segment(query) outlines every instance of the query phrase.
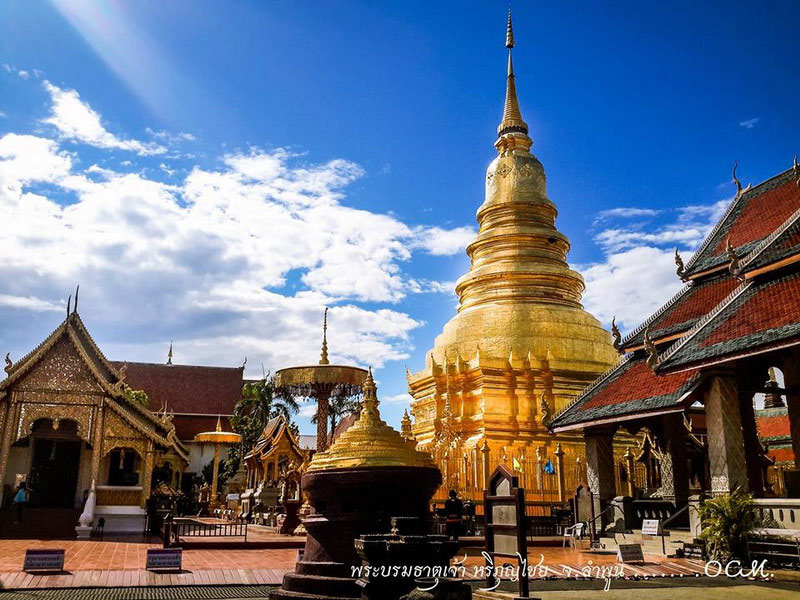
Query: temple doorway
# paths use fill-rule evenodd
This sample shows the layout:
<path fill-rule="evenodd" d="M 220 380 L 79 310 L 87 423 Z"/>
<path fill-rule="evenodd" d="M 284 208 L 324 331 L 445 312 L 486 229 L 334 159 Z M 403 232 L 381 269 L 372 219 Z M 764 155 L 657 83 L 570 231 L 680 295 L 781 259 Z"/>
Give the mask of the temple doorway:
<path fill-rule="evenodd" d="M 30 506 L 46 508 L 74 508 L 75 498 L 79 474 L 82 443 L 77 434 L 77 427 L 74 421 L 63 421 L 57 429 L 53 429 L 51 421 L 43 419 L 35 423 L 31 437 L 32 447 L 30 471 L 28 475 L 28 486 L 30 490 Z"/>

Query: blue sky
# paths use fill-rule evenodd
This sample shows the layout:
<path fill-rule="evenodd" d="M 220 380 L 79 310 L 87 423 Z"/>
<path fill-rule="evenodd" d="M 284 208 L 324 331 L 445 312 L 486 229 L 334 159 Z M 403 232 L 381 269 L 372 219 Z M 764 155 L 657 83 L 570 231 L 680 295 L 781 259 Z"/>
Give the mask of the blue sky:
<path fill-rule="evenodd" d="M 396 425 L 405 405 L 404 364 L 415 372 L 456 304 L 451 285 L 469 266 L 463 249 L 472 235 L 502 104 L 505 69 L 504 33 L 506 2 L 467 2 L 279 2 L 7 0 L 0 7 L 0 350 L 20 358 L 59 322 L 67 295 L 81 283 L 81 313 L 109 357 L 162 362 L 173 339 L 177 362 L 236 365 L 248 356 L 248 374 L 317 360 L 322 306 L 330 305 L 330 349 L 337 360 L 375 365 L 386 418 Z M 547 170 L 549 196 L 559 207 L 558 227 L 572 239 L 571 263 L 587 277 L 586 306 L 606 324 L 615 313 L 625 329 L 632 328 L 680 287 L 670 254 L 677 245 L 688 259 L 733 194 L 729 170 L 738 159 L 741 180 L 756 183 L 790 166 L 800 131 L 796 6 L 793 2 L 545 3 L 515 1 L 517 90 L 537 154 Z"/>

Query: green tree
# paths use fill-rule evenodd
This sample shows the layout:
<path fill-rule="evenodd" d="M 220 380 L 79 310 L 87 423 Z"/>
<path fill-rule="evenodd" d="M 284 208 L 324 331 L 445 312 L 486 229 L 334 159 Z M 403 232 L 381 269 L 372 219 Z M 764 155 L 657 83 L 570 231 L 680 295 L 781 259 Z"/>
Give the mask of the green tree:
<path fill-rule="evenodd" d="M 299 411 L 299 405 L 292 396 L 277 395 L 273 378 L 265 377 L 263 379 L 245 384 L 243 388 L 242 399 L 236 404 L 231 421 L 231 425 L 234 431 L 242 436 L 242 442 L 230 448 L 229 456 L 224 466 L 226 480 L 234 476 L 238 469 L 242 458 L 254 445 L 270 420 L 278 416 L 283 416 L 290 428 L 294 425 L 291 418 Z"/>
<path fill-rule="evenodd" d="M 357 414 L 360 410 L 361 404 L 357 399 L 346 396 L 334 396 L 329 399 L 329 413 L 328 417 L 330 430 L 329 435 L 329 441 L 332 437 L 336 428 L 343 418 L 353 414 Z M 311 416 L 311 422 L 316 424 L 317 420 L 317 415 Z"/>
<path fill-rule="evenodd" d="M 142 390 L 135 390 L 126 384 L 122 384 L 122 390 L 123 396 L 132 403 L 147 408 L 149 407 L 149 396 Z"/>
<path fill-rule="evenodd" d="M 736 558 L 742 560 L 747 559 L 747 537 L 757 529 L 769 526 L 770 520 L 761 515 L 751 495 L 738 489 L 731 493 L 715 497 L 704 502 L 700 508 L 699 514 L 703 528 L 699 538 L 705 540 L 709 556 L 715 560 L 726 561 Z"/>
<path fill-rule="evenodd" d="M 203 468 L 201 472 L 202 482 L 206 483 L 210 486 L 212 485 L 214 462 L 212 458 Z M 227 461 L 220 460 L 220 469 L 219 471 L 217 485 L 220 493 L 223 489 L 224 484 L 227 480 L 225 469 L 225 462 Z"/>

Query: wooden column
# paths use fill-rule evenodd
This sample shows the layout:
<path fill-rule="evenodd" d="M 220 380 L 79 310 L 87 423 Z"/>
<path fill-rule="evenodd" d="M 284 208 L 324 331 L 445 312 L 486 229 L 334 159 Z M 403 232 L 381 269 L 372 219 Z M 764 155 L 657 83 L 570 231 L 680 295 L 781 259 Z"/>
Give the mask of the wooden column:
<path fill-rule="evenodd" d="M 705 400 L 709 458 L 711 474 L 711 494 L 718 495 L 729 493 L 738 487 L 747 488 L 747 475 L 743 435 L 738 395 L 735 377 L 730 374 L 720 374 L 712 377 L 709 388 L 706 393 Z"/>
<path fill-rule="evenodd" d="M 97 485 L 101 485 L 106 482 L 101 482 L 99 475 L 100 462 L 103 456 L 104 422 L 105 402 L 105 398 L 101 398 L 96 409 L 96 417 L 94 420 L 94 429 L 90 434 L 92 441 L 92 452 L 91 475 L 91 480 Z"/>
<path fill-rule="evenodd" d="M 687 431 L 683 421 L 683 413 L 665 415 L 662 419 L 663 441 L 663 450 L 661 462 L 661 472 L 662 494 L 663 499 L 673 502 L 675 506 L 680 508 L 688 502 L 689 490 L 689 477 L 687 465 L 687 456 L 686 447 Z"/>
<path fill-rule="evenodd" d="M 787 408 L 790 428 L 790 432 L 795 459 L 795 468 L 800 469 L 800 355 L 793 353 L 782 362 L 782 369 L 784 376 L 784 386 L 786 390 Z"/>
<path fill-rule="evenodd" d="M 140 504 L 143 508 L 147 500 L 150 496 L 151 492 L 152 474 L 154 463 L 154 459 L 155 449 L 152 441 L 148 440 L 145 453 L 142 471 L 143 479 L 141 483 L 142 487 L 142 494 Z"/>
<path fill-rule="evenodd" d="M 559 502 L 563 503 L 566 502 L 566 483 L 564 469 L 564 452 L 559 441 L 554 452 L 556 460 L 556 465 L 558 492 Z"/>
<path fill-rule="evenodd" d="M 484 489 L 487 489 L 490 479 L 491 475 L 490 454 L 490 450 L 486 441 L 484 437 L 483 444 L 480 449 L 481 455 L 483 476 L 483 480 L 482 484 Z"/>
<path fill-rule="evenodd" d="M 609 506 L 616 494 L 614 470 L 613 443 L 614 430 L 605 428 L 586 429 L 585 435 L 587 478 L 589 489 L 593 494 L 594 515 L 595 519 Z M 609 515 L 604 515 L 598 522 L 592 525 L 602 531 L 610 520 Z"/>
<path fill-rule="evenodd" d="M 12 393 L 5 403 L 2 436 L 0 439 L 0 506 L 2 506 L 4 485 L 7 474 L 8 461 L 13 432 L 17 425 L 17 405 Z"/>

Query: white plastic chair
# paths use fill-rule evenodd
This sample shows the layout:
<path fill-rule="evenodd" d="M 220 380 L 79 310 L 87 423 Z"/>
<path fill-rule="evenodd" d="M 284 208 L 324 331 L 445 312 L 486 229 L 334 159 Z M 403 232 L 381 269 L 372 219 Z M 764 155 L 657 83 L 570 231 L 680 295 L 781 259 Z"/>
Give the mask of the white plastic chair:
<path fill-rule="evenodd" d="M 575 541 L 582 538 L 585 526 L 586 523 L 580 522 L 572 526 L 565 527 L 563 531 L 563 536 L 562 549 L 566 546 L 567 541 L 569 540 L 570 545 L 573 549 L 575 546 Z"/>

